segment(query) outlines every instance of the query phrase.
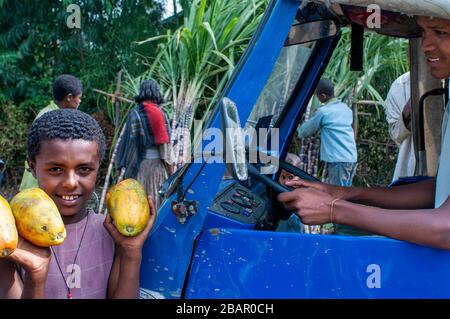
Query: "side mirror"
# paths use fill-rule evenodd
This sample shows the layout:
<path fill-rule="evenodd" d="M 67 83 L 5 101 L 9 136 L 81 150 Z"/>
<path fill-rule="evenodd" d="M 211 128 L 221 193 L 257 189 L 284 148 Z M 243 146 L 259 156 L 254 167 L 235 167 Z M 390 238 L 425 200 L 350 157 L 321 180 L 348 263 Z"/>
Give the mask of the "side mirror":
<path fill-rule="evenodd" d="M 225 97 L 221 101 L 221 122 L 224 144 L 223 158 L 229 171 L 235 179 L 242 181 L 248 179 L 248 169 L 246 160 L 245 143 L 245 138 L 244 131 L 241 126 L 239 116 L 236 105 L 233 101 Z"/>

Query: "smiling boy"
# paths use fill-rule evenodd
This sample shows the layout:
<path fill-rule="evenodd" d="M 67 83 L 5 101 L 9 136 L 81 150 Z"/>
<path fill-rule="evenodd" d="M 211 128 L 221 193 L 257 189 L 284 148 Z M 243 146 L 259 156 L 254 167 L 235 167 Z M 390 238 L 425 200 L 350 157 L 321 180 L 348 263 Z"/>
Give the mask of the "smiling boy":
<path fill-rule="evenodd" d="M 105 150 L 105 140 L 101 129 L 96 121 L 88 115 L 80 111 L 72 109 L 61 109 L 46 113 L 34 122 L 27 140 L 29 166 L 39 185 L 54 201 L 63 219 L 68 236 L 62 245 L 49 248 L 36 247 L 20 237 L 18 247 L 8 258 L 0 260 L 0 298 L 137 298 L 139 289 L 139 276 L 142 247 L 154 223 L 155 213 L 153 202 L 149 199 L 150 211 L 150 219 L 143 232 L 135 237 L 124 237 L 116 229 L 109 216 L 105 217 L 92 211 L 86 205 L 95 187 L 97 173 Z"/>

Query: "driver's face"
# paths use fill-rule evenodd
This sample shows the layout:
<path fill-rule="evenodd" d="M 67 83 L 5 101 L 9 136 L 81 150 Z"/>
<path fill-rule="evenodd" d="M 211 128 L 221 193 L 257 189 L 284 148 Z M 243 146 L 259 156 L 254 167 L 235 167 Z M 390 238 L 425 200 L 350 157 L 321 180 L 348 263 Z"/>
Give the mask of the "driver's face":
<path fill-rule="evenodd" d="M 428 66 L 433 77 L 440 79 L 446 78 L 450 76 L 450 20 L 437 18 L 430 19 L 429 17 L 418 17 L 418 23 L 422 30 L 422 40 L 421 47 L 426 57 Z"/>

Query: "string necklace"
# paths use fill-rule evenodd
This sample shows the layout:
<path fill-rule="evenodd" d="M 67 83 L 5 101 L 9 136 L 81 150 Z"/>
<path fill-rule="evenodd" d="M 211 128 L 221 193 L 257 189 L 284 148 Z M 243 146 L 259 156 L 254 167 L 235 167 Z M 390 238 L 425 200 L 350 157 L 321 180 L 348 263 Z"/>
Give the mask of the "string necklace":
<path fill-rule="evenodd" d="M 65 285 L 67 289 L 67 299 L 72 299 L 73 297 L 71 290 L 67 282 L 67 280 L 63 272 L 56 254 L 52 246 L 50 248 L 55 258 L 56 263 L 64 281 Z M 88 223 L 89 213 L 90 209 L 87 209 L 86 221 L 82 235 L 80 239 L 80 242 L 77 249 L 74 260 L 72 264 L 73 265 L 75 264 L 84 236 Z M 70 275 L 72 275 L 75 269 L 73 266 Z"/>

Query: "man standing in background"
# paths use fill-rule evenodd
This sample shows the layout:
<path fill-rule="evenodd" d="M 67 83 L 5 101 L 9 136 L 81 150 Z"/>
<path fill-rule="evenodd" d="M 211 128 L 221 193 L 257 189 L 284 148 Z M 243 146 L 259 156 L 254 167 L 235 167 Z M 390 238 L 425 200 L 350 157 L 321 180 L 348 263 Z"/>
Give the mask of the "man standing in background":
<path fill-rule="evenodd" d="M 415 159 L 413 141 L 411 133 L 411 114 L 410 91 L 410 73 L 407 72 L 396 79 L 392 84 L 384 104 L 386 117 L 389 127 L 389 133 L 391 138 L 399 147 L 396 165 L 392 181 L 395 181 L 401 177 L 413 176 L 416 162 Z"/>

